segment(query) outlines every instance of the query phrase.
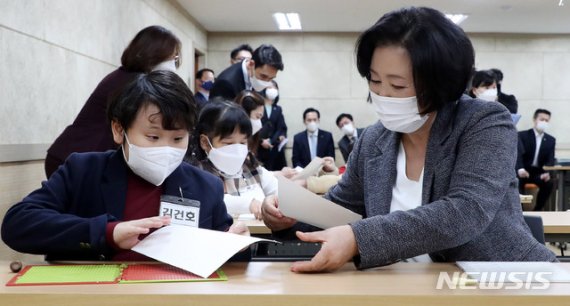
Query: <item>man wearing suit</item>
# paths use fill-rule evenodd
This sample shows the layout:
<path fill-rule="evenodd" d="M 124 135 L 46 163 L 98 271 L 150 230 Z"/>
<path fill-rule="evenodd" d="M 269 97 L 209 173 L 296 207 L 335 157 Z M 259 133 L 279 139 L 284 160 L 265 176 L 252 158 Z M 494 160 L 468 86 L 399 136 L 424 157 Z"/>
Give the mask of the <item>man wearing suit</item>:
<path fill-rule="evenodd" d="M 528 183 L 536 184 L 539 188 L 537 197 L 535 210 L 538 211 L 542 210 L 551 193 L 553 185 L 550 179 L 550 174 L 543 169 L 544 166 L 552 166 L 555 162 L 555 151 L 556 139 L 545 132 L 548 126 L 551 114 L 548 110 L 542 109 L 537 109 L 534 114 L 534 128 L 526 131 L 522 131 L 518 133 L 519 139 L 519 149 L 516 168 L 519 179 L 519 186 L 521 193 L 524 189 L 524 185 Z"/>
<path fill-rule="evenodd" d="M 346 164 L 348 160 L 349 155 L 352 151 L 354 144 L 358 138 L 362 134 L 363 128 L 357 129 L 355 128 L 353 122 L 353 118 L 351 114 L 343 113 L 337 117 L 336 122 L 337 127 L 342 131 L 344 135 L 338 143 L 341 152 Z"/>
<path fill-rule="evenodd" d="M 298 166 L 303 168 L 309 164 L 314 157 L 326 157 L 328 156 L 334 158 L 335 154 L 332 133 L 319 129 L 320 116 L 320 112 L 313 108 L 307 108 L 303 114 L 303 119 L 307 128 L 306 130 L 295 135 L 294 138 L 292 160 L 293 168 Z"/>
<path fill-rule="evenodd" d="M 241 91 L 246 89 L 260 92 L 266 88 L 272 86 L 271 80 L 275 78 L 278 71 L 282 71 L 284 67 L 281 55 L 277 49 L 271 45 L 263 44 L 254 51 L 252 59 L 243 61 L 232 65 L 220 73 L 210 93 L 210 98 L 221 97 L 228 100 L 233 101 Z"/>
<path fill-rule="evenodd" d="M 195 94 L 194 96 L 199 110 L 205 106 L 209 99 L 210 91 L 214 85 L 215 75 L 213 69 L 205 68 L 200 70 L 196 73 L 195 80 Z"/>

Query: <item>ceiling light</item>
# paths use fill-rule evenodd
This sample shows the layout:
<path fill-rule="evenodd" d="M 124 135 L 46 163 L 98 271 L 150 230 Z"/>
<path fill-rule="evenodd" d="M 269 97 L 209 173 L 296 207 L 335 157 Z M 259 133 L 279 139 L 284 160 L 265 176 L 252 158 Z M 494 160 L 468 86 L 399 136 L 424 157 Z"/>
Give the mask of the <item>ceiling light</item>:
<path fill-rule="evenodd" d="M 454 23 L 458 25 L 466 19 L 468 18 L 468 15 L 464 14 L 446 14 L 444 15 Z"/>
<path fill-rule="evenodd" d="M 273 16 L 278 26 L 279 30 L 301 30 L 301 24 L 299 15 L 296 13 L 274 13 Z"/>
<path fill-rule="evenodd" d="M 558 6 L 559 5 L 560 6 L 564 6 L 564 0 L 559 0 Z"/>

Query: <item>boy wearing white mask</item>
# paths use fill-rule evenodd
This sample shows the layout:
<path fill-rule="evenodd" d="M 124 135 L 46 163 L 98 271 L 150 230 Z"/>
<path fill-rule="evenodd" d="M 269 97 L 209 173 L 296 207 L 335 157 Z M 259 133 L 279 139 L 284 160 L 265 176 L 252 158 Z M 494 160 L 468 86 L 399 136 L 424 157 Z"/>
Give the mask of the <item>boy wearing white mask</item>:
<path fill-rule="evenodd" d="M 160 214 L 164 196 L 180 197 L 195 204 L 194 209 L 195 216 L 186 225 L 237 233 L 247 232 L 242 225 L 232 226 L 232 220 L 226 211 L 222 194 L 222 186 L 214 176 L 182 162 L 188 144 L 189 132 L 195 126 L 196 106 L 191 92 L 182 79 L 170 71 L 156 71 L 148 74 L 139 74 L 109 105 L 108 114 L 115 142 L 120 145 L 119 149 L 105 152 L 75 153 L 37 190 L 9 209 L 2 224 L 2 238 L 6 244 L 16 251 L 35 254 L 45 254 L 47 260 L 115 260 L 120 261 L 149 260 L 149 258 L 129 250 L 140 241 L 141 236 L 177 220 L 176 215 Z"/>
<path fill-rule="evenodd" d="M 235 216 L 242 214 L 253 214 L 255 218 L 261 219 L 261 204 L 265 197 L 277 193 L 277 180 L 274 175 L 259 164 L 254 156 L 248 149 L 247 143 L 252 134 L 252 128 L 251 119 L 240 106 L 235 103 L 226 101 L 217 101 L 213 103 L 208 103 L 205 108 L 201 111 L 196 128 L 193 135 L 193 142 L 190 146 L 190 154 L 189 159 L 191 163 L 217 176 L 224 184 L 224 201 L 230 214 Z"/>
<path fill-rule="evenodd" d="M 220 73 L 210 93 L 210 99 L 217 97 L 221 97 L 232 102 L 238 94 L 243 90 L 253 90 L 260 92 L 266 88 L 272 86 L 271 82 L 277 75 L 278 71 L 282 71 L 284 68 L 281 55 L 273 45 L 263 44 L 254 50 L 252 59 L 247 59 L 232 65 Z"/>
<path fill-rule="evenodd" d="M 306 130 L 299 133 L 294 136 L 292 159 L 293 168 L 299 167 L 304 168 L 316 157 L 330 157 L 334 159 L 335 155 L 334 145 L 334 141 L 331 133 L 319 128 L 320 118 L 320 113 L 317 109 L 311 108 L 307 108 L 303 114 L 303 120 L 306 127 Z"/>
<path fill-rule="evenodd" d="M 517 162 L 517 174 L 519 178 L 519 186 L 520 192 L 524 191 L 525 184 L 530 183 L 536 184 L 539 188 L 536 203 L 534 210 L 538 211 L 542 210 L 551 193 L 553 186 L 549 172 L 543 170 L 543 166 L 553 166 L 555 162 L 555 151 L 556 139 L 545 132 L 548 128 L 551 114 L 547 109 L 537 109 L 533 115 L 534 128 L 524 131 L 518 132 L 519 142 L 519 146 Z"/>
<path fill-rule="evenodd" d="M 354 127 L 353 118 L 351 114 L 343 113 L 337 117 L 336 122 L 337 127 L 339 128 L 344 135 L 338 143 L 339 148 L 341 152 L 346 163 L 348 162 L 348 158 L 350 153 L 351 153 L 355 143 L 358 138 L 362 133 L 364 129 L 360 128 L 358 129 Z"/>

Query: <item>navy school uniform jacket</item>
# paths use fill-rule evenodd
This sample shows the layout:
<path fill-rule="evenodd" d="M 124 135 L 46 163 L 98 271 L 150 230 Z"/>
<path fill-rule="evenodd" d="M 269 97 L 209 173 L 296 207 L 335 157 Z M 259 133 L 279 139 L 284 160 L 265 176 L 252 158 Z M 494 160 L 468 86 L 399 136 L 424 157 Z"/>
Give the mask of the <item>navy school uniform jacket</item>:
<path fill-rule="evenodd" d="M 33 192 L 8 210 L 3 221 L 1 231 L 3 241 L 11 248 L 20 252 L 36 254 L 47 254 L 46 259 L 101 260 L 110 259 L 114 252 L 105 240 L 106 226 L 108 222 L 122 220 L 126 200 L 128 167 L 124 160 L 122 150 L 91 153 L 74 153 L 67 160 L 48 180 L 43 182 L 41 188 Z M 233 221 L 227 213 L 223 198 L 224 193 L 222 183 L 219 178 L 183 162 L 162 184 L 163 194 L 180 196 L 180 187 L 185 198 L 200 201 L 199 227 L 223 231 L 227 230 Z"/>

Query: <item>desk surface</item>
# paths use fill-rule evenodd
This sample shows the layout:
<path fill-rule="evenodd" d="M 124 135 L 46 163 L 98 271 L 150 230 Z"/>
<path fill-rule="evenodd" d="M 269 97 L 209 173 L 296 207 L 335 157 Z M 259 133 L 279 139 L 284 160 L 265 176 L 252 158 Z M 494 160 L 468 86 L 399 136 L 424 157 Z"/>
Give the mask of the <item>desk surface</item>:
<path fill-rule="evenodd" d="M 570 166 L 564 166 L 557 165 L 553 166 L 543 166 L 543 169 L 547 171 L 555 171 L 557 170 L 566 171 L 570 170 Z"/>
<path fill-rule="evenodd" d="M 542 218 L 544 230 L 544 234 L 570 234 L 570 212 L 523 212 L 524 215 L 528 215 L 539 216 Z"/>
<path fill-rule="evenodd" d="M 259 234 L 270 234 L 272 233 L 270 229 L 263 223 L 264 222 L 259 220 L 245 219 L 243 220 L 237 219 L 239 222 L 243 222 L 248 228 L 250 232 L 252 235 Z M 234 219 L 235 222 L 237 220 L 235 219 Z"/>
<path fill-rule="evenodd" d="M 460 272 L 453 263 L 400 263 L 376 269 L 364 271 L 356 271 L 352 264 L 348 264 L 341 270 L 334 273 L 322 274 L 295 274 L 289 271 L 290 263 L 254 262 L 256 263 L 232 263 L 224 265 L 223 269 L 230 280 L 222 282 L 131 284 L 49 286 L 9 287 L 0 285 L 0 305 L 135 305 L 139 306 L 152 305 L 236 305 L 325 305 L 329 306 L 344 305 L 394 305 L 398 304 L 415 305 L 493 305 L 497 304 L 522 306 L 529 305 L 561 305 L 570 303 L 570 283 L 552 283 L 548 289 L 534 290 L 525 289 L 511 290 L 503 289 L 485 290 L 476 288 L 470 289 L 436 289 L 437 280 L 440 272 Z M 9 272 L 8 262 L 0 261 L 1 283 L 5 284 L 14 274 Z M 570 271 L 570 263 L 560 263 L 562 267 Z"/>

